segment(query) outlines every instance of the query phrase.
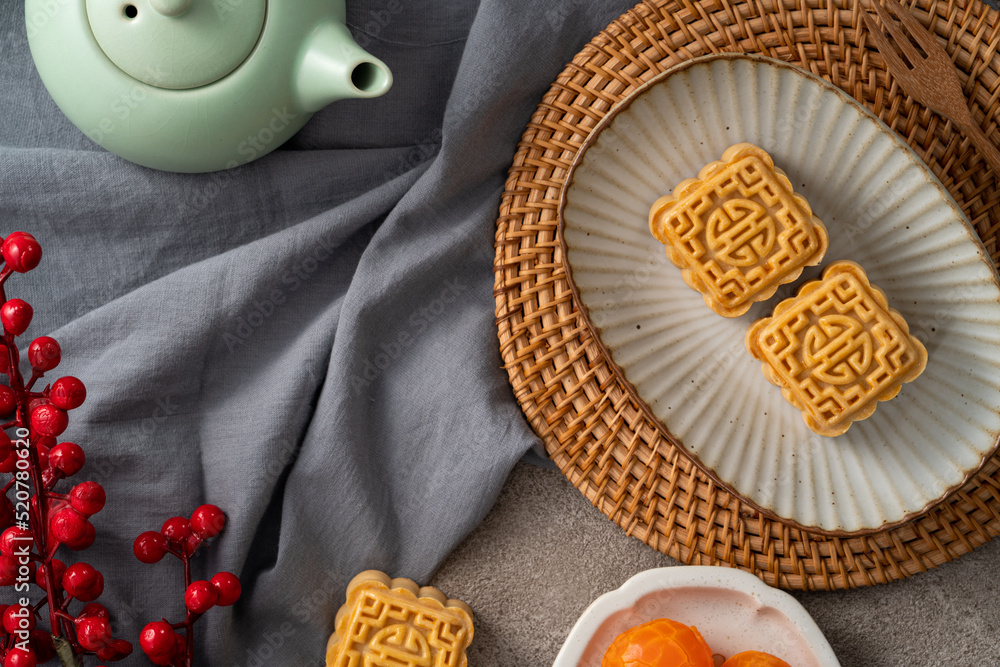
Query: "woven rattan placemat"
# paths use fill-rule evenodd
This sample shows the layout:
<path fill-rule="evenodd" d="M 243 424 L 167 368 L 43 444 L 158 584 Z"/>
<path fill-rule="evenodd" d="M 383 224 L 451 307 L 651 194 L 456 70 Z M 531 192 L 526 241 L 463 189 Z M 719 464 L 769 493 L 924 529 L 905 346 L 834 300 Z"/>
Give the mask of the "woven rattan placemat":
<path fill-rule="evenodd" d="M 994 176 L 969 141 L 940 117 L 914 102 L 886 75 L 882 60 L 859 24 L 861 5 L 845 0 L 741 0 L 648 0 L 616 20 L 581 51 L 555 81 L 531 119 L 516 152 L 502 200 L 496 235 L 496 310 L 501 353 L 517 399 L 556 464 L 578 489 L 626 532 L 684 563 L 729 565 L 752 571 L 769 584 L 790 589 L 839 589 L 898 580 L 956 558 L 1000 533 L 1000 456 L 992 458 L 968 484 L 939 505 L 902 526 L 861 537 L 827 537 L 768 519 L 713 483 L 645 417 L 616 378 L 584 322 L 570 289 L 557 236 L 557 209 L 564 178 L 584 138 L 613 105 L 654 75 L 689 58 L 720 51 L 753 52 L 788 61 L 828 80 L 855 97 L 904 138 L 946 186 L 972 222 L 996 265 L 999 256 L 1000 196 Z M 976 118 L 996 143 L 1000 93 L 997 12 L 975 0 L 966 4 L 917 0 L 909 6 L 921 22 L 941 38 L 959 69 Z"/>

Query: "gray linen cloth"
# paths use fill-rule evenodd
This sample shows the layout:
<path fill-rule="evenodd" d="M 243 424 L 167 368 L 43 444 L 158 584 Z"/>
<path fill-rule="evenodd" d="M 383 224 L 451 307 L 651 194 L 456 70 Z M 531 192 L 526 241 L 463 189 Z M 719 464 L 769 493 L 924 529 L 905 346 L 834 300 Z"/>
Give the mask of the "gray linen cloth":
<path fill-rule="evenodd" d="M 8 294 L 32 303 L 36 318 L 21 342 L 49 333 L 61 342 L 65 361 L 49 376 L 76 375 L 86 382 L 90 395 L 63 437 L 83 445 L 89 461 L 76 480 L 95 479 L 106 486 L 109 504 L 94 520 L 99 535 L 92 549 L 59 557 L 90 562 L 106 574 L 104 602 L 112 611 L 115 634 L 136 643 L 136 654 L 119 664 L 149 664 L 137 647 L 138 631 L 150 620 L 183 618 L 182 571 L 175 558 L 144 566 L 130 552 L 135 536 L 208 501 L 225 509 L 230 522 L 221 537 L 194 559 L 195 579 L 231 570 L 243 579 L 243 598 L 232 608 L 211 610 L 197 626 L 197 665 L 319 665 L 347 581 L 358 572 L 373 567 L 423 582 L 491 507 L 511 467 L 536 443 L 511 393 L 497 350 L 492 297 L 494 224 L 507 168 L 529 116 L 554 77 L 585 43 L 632 3 L 589 0 L 449 2 L 350 0 L 349 23 L 360 44 L 391 66 L 396 84 L 377 100 L 338 102 L 320 113 L 291 141 L 274 153 L 237 171 L 206 175 L 178 175 L 137 167 L 101 150 L 68 122 L 51 100 L 32 67 L 20 3 L 6 3 L 0 18 L 0 234 L 28 230 L 42 242 L 45 257 L 37 271 L 8 281 Z"/>

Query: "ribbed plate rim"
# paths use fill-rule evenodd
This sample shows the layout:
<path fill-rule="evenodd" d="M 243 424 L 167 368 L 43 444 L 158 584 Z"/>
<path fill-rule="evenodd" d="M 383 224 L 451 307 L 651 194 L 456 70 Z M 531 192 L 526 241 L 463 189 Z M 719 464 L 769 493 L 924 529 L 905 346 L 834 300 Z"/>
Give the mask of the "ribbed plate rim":
<path fill-rule="evenodd" d="M 1000 450 L 1000 436 L 996 439 L 977 464 L 969 468 L 962 479 L 919 509 L 913 511 L 896 520 L 854 530 L 834 529 L 804 524 L 761 505 L 722 479 L 665 426 L 642 397 L 615 360 L 591 319 L 588 308 L 573 277 L 565 231 L 564 211 L 575 173 L 589 149 L 615 118 L 648 90 L 678 72 L 708 62 L 722 60 L 741 60 L 757 62 L 789 70 L 822 86 L 875 122 L 884 133 L 917 164 L 929 173 L 942 198 L 964 222 L 967 235 L 987 259 L 989 254 L 980 238 L 956 201 L 907 143 L 874 114 L 841 89 L 806 70 L 787 62 L 753 53 L 721 52 L 692 58 L 655 75 L 610 108 L 584 139 L 573 158 L 560 191 L 556 213 L 557 219 L 556 235 L 562 254 L 566 279 L 579 314 L 608 367 L 637 407 L 664 438 L 674 446 L 714 483 L 765 517 L 792 528 L 821 536 L 839 538 L 854 538 L 892 530 L 909 523 L 950 498 L 971 480 Z M 994 268 L 991 277 L 1000 290 L 1000 277 Z"/>

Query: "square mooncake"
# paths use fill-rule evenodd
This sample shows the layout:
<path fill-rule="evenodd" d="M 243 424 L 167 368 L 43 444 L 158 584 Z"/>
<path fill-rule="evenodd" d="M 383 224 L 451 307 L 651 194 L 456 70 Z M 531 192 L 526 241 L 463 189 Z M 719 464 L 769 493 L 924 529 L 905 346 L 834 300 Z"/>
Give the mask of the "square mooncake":
<path fill-rule="evenodd" d="M 764 374 L 771 383 L 781 387 L 785 399 L 802 411 L 805 423 L 815 432 L 824 436 L 835 436 L 846 432 L 852 423 L 873 415 L 879 401 L 889 400 L 898 394 L 902 384 L 914 380 L 926 367 L 927 353 L 923 344 L 909 333 L 908 325 L 900 313 L 889 307 L 884 292 L 870 284 L 864 270 L 854 262 L 840 261 L 827 266 L 821 279 L 804 284 L 796 296 L 780 301 L 771 317 L 758 319 L 746 333 L 746 347 L 753 356 L 762 362 Z"/>
<path fill-rule="evenodd" d="M 412 580 L 399 578 L 391 579 L 382 572 L 371 570 L 357 575 L 348 585 L 346 602 L 337 613 L 334 634 L 328 639 L 326 667 L 467 667 L 466 650 L 473 637 L 472 611 L 462 601 L 447 599 L 438 589 L 431 587 L 418 588 Z"/>
<path fill-rule="evenodd" d="M 656 201 L 650 210 L 649 224 L 652 234 L 666 246 L 669 260 L 681 270 L 684 282 L 703 295 L 705 303 L 715 312 L 726 317 L 736 317 L 745 313 L 754 303 L 771 297 L 779 286 L 796 280 L 804 267 L 819 264 L 828 248 L 828 236 L 824 225 L 813 213 L 805 198 L 795 193 L 785 173 L 775 166 L 768 152 L 752 144 L 742 142 L 727 149 L 721 159 L 703 167 L 697 178 L 682 181 L 671 194 Z"/>

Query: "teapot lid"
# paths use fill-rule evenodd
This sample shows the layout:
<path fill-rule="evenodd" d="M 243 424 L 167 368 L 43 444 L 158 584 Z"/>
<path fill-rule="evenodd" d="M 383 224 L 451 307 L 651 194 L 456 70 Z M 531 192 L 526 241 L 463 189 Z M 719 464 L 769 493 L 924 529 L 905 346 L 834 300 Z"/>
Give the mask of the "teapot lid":
<path fill-rule="evenodd" d="M 255 48 L 261 36 L 267 11 L 267 0 L 125 0 L 86 0 L 86 12 L 95 39 L 109 60 L 134 79 L 156 87 L 170 89 L 190 89 L 210 84 L 228 75 L 243 63 Z"/>

